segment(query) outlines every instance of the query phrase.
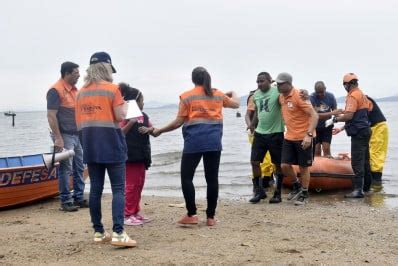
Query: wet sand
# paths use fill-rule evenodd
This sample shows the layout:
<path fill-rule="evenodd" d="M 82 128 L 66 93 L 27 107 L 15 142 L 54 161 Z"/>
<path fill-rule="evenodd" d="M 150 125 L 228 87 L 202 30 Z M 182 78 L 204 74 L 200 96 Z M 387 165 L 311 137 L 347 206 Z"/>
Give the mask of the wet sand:
<path fill-rule="evenodd" d="M 92 239 L 92 231 L 88 208 L 74 213 L 64 213 L 58 210 L 59 205 L 58 198 L 25 207 L 0 212 L 0 265 L 40 264 L 75 265 L 98 265 L 123 264 L 138 265 L 165 264 L 169 265 L 192 264 L 223 264 L 227 265 L 248 264 L 366 264 L 394 265 L 398 260 L 398 214 L 396 210 L 384 208 L 371 208 L 361 201 L 320 202 L 314 201 L 305 206 L 294 206 L 285 200 L 280 205 L 269 205 L 267 200 L 255 205 L 248 204 L 246 200 L 220 200 L 217 212 L 218 224 L 214 227 L 208 227 L 204 224 L 205 216 L 203 207 L 206 201 L 200 200 L 199 216 L 201 220 L 200 225 L 193 228 L 183 228 L 176 226 L 175 221 L 185 213 L 185 209 L 180 207 L 183 198 L 144 197 L 142 203 L 143 213 L 154 220 L 143 226 L 126 227 L 128 234 L 138 242 L 138 247 L 127 249 L 116 248 L 108 244 L 93 244 Z M 103 201 L 103 218 L 106 229 L 111 232 L 111 195 L 105 195 Z"/>

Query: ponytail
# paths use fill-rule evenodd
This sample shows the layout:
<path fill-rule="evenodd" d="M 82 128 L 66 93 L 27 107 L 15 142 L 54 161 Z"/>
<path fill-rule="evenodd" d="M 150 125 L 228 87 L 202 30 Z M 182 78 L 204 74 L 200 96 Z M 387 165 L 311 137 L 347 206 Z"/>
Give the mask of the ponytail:
<path fill-rule="evenodd" d="M 203 86 L 206 95 L 212 97 L 213 95 L 213 91 L 211 85 L 211 77 L 210 75 L 205 68 L 201 67 L 197 67 L 193 70 L 192 75 L 192 81 L 195 85 L 199 85 Z"/>

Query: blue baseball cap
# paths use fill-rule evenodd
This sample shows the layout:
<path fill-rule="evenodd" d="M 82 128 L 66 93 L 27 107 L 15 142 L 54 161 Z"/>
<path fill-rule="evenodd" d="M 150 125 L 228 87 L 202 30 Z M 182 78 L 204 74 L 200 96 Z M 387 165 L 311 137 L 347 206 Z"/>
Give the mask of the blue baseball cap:
<path fill-rule="evenodd" d="M 90 65 L 102 62 L 103 63 L 108 63 L 110 64 L 112 68 L 112 72 L 115 73 L 116 73 L 116 71 L 112 64 L 111 58 L 109 54 L 105 52 L 97 52 L 93 54 L 90 59 Z"/>

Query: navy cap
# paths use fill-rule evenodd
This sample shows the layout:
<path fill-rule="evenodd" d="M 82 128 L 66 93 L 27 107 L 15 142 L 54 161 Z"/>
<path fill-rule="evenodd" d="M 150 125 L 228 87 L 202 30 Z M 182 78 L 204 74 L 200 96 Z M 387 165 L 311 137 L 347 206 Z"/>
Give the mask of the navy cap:
<path fill-rule="evenodd" d="M 116 73 L 116 71 L 112 64 L 111 58 L 109 54 L 105 52 L 97 52 L 93 54 L 90 59 L 90 65 L 102 62 L 103 63 L 108 63 L 110 64 L 112 68 L 112 72 L 115 73 Z"/>

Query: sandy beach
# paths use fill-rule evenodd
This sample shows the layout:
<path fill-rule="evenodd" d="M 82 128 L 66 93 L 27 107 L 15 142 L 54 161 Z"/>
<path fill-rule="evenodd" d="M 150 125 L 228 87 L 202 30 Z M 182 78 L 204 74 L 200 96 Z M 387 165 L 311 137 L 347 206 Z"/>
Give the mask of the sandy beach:
<path fill-rule="evenodd" d="M 125 227 L 130 236 L 138 242 L 138 247 L 127 249 L 116 248 L 108 244 L 93 244 L 92 239 L 93 231 L 91 226 L 88 208 L 74 213 L 64 213 L 58 210 L 59 203 L 57 198 L 25 207 L 5 211 L 1 211 L 0 228 L 0 264 L 5 265 L 38 264 L 77 265 L 112 265 L 122 264 L 139 265 L 164 264 L 169 265 L 192 264 L 222 264 L 226 265 L 249 264 L 366 264 L 394 265 L 398 260 L 398 216 L 396 210 L 384 208 L 372 208 L 361 202 L 353 201 L 344 201 L 336 203 L 321 203 L 313 202 L 303 207 L 296 207 L 285 200 L 280 205 L 271 205 L 266 201 L 252 205 L 243 200 L 219 200 L 217 216 L 219 223 L 214 227 L 205 226 L 204 200 L 198 201 L 201 224 L 193 228 L 181 228 L 174 223 L 186 212 L 182 206 L 183 198 L 144 197 L 142 203 L 143 212 L 154 220 L 143 226 Z M 111 195 L 105 195 L 103 202 L 103 218 L 106 229 L 111 232 Z"/>

